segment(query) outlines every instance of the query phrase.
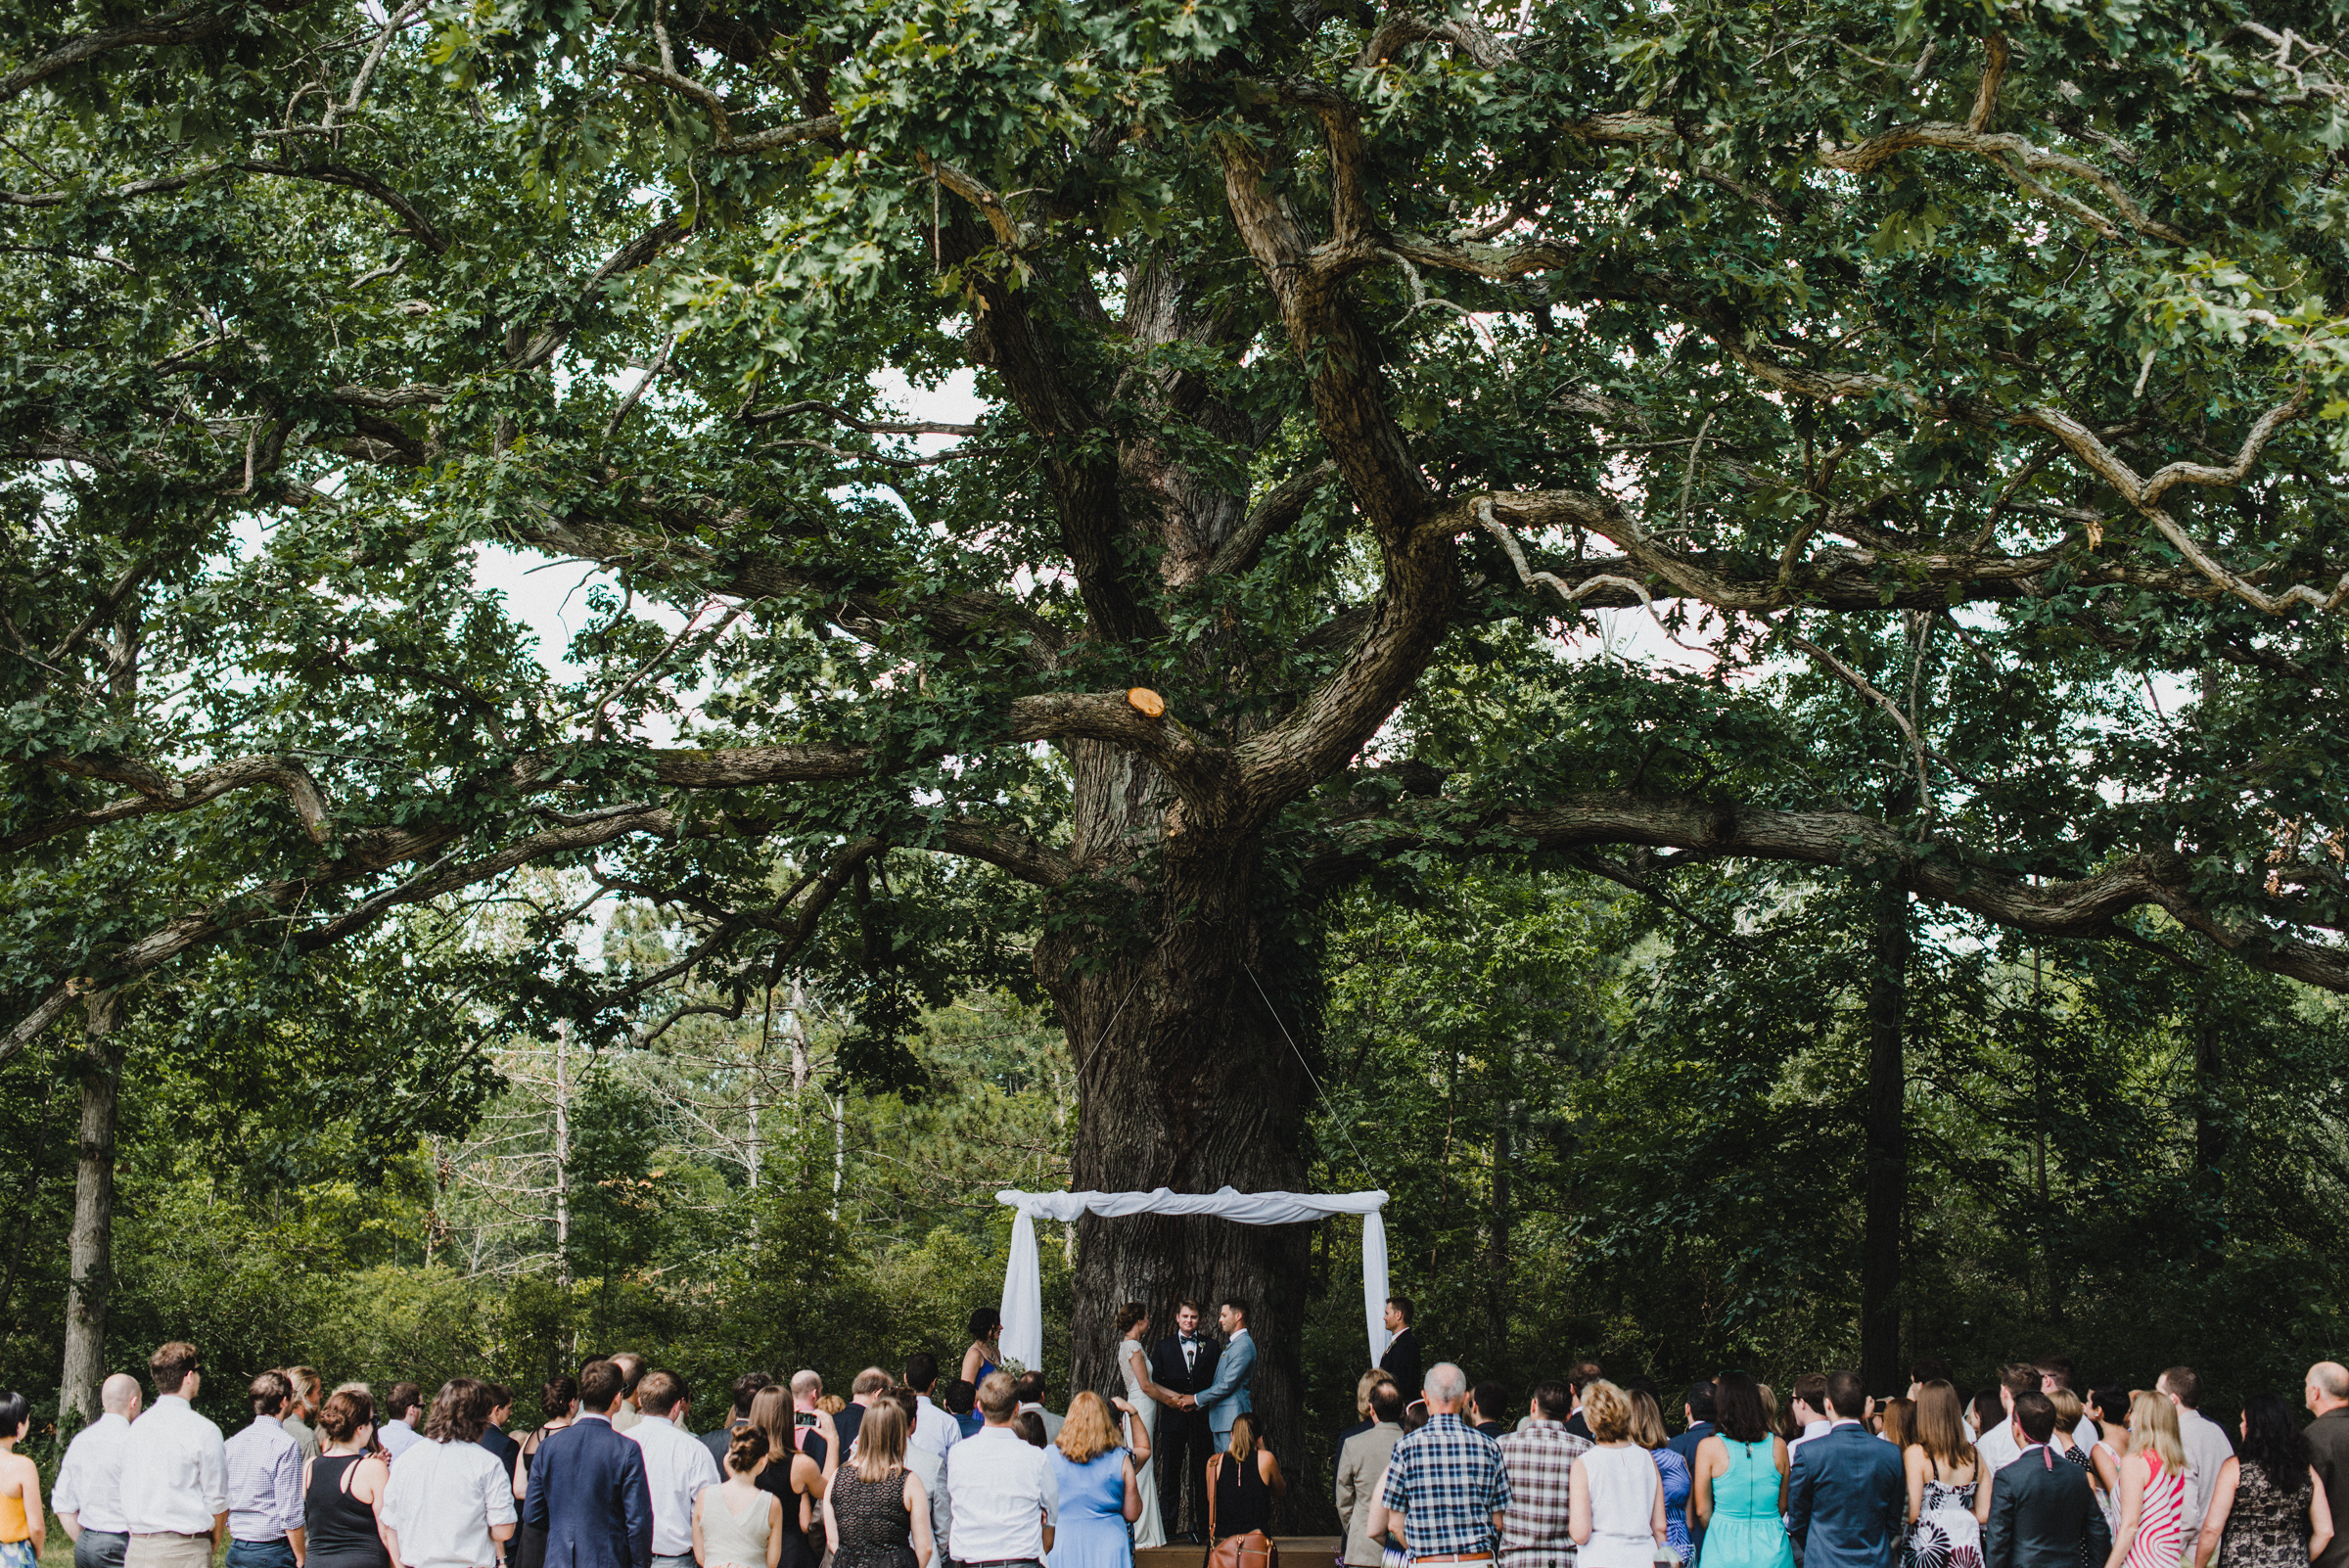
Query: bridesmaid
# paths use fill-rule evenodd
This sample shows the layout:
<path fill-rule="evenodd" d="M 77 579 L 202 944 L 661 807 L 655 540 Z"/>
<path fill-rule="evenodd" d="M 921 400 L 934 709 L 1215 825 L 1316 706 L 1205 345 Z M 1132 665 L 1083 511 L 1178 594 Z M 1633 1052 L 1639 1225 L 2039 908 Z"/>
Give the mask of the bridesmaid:
<path fill-rule="evenodd" d="M 1002 1321 L 997 1309 L 982 1307 L 971 1312 L 967 1326 L 971 1342 L 963 1355 L 959 1375 L 961 1380 L 975 1387 L 989 1374 L 1000 1366 L 999 1339 L 1002 1331 Z"/>
<path fill-rule="evenodd" d="M 1151 1321 L 1141 1303 L 1127 1303 L 1117 1314 L 1118 1358 L 1125 1384 L 1126 1449 L 1138 1455 L 1147 1455 L 1155 1443 L 1155 1416 L 1162 1401 L 1174 1397 L 1150 1379 L 1144 1346 Z M 1139 1510 L 1132 1527 L 1132 1546 L 1151 1549 L 1166 1545 L 1156 1486 L 1156 1465 L 1143 1463 L 1138 1472 Z"/>

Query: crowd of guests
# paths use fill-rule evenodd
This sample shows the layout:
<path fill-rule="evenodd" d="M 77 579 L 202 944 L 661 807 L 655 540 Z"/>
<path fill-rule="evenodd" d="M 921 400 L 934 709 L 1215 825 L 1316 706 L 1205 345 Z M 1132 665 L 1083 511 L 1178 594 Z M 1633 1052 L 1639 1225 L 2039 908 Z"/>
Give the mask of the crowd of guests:
<path fill-rule="evenodd" d="M 1385 1366 L 1360 1380 L 1361 1424 L 1343 1435 L 1334 1499 L 1348 1528 L 1341 1559 L 1352 1568 L 1495 1561 L 1517 1568 L 1648 1568 L 1661 1562 L 1721 1568 L 2349 1568 L 2349 1545 L 2335 1537 L 2333 1506 L 2349 1502 L 2349 1369 L 2328 1360 L 2309 1369 L 2301 1399 L 2315 1419 L 2304 1425 L 2280 1397 L 2247 1400 L 2234 1438 L 2200 1413 L 2201 1382 L 2190 1366 L 2170 1367 L 2150 1389 L 2075 1389 L 2071 1363 L 2056 1360 L 2004 1367 L 1994 1385 L 1966 1401 L 1938 1362 L 1919 1364 L 1906 1396 L 1875 1401 L 1852 1371 L 1803 1376 L 1781 1394 L 1736 1368 L 1685 1389 L 1679 1434 L 1670 1433 L 1658 1390 L 1640 1378 L 1610 1382 L 1596 1361 L 1531 1390 L 1529 1410 L 1509 1426 L 1506 1391 L 1445 1362 L 1428 1369 L 1414 1399 Z"/>
<path fill-rule="evenodd" d="M 164 1344 L 147 1364 L 154 1398 L 128 1373 L 105 1380 L 101 1414 L 69 1447 L 48 1500 L 82 1568 L 207 1568 L 221 1550 L 230 1568 L 1132 1568 L 1134 1548 L 1174 1530 L 1246 1567 L 1288 1483 L 1245 1398 L 1253 1358 L 1243 1302 L 1227 1301 L 1211 1337 L 1195 1304 L 1183 1303 L 1174 1334 L 1152 1346 L 1139 1305 L 1118 1315 L 1126 1398 L 1080 1392 L 1061 1415 L 1042 1408 L 1042 1377 L 999 1365 L 992 1313 L 975 1314 L 964 1377 L 941 1387 L 935 1356 L 858 1373 L 844 1400 L 812 1372 L 738 1377 L 714 1425 L 697 1433 L 686 1380 L 628 1352 L 596 1357 L 540 1390 L 541 1418 L 517 1440 L 509 1389 L 458 1376 L 427 1400 L 418 1385 L 323 1387 L 308 1366 L 263 1372 L 247 1387 L 252 1418 L 229 1437 L 194 1408 L 204 1370 L 193 1345 Z M 1358 1386 L 1359 1425 L 1342 1434 L 1335 1473 L 1341 1568 L 1493 1562 L 1523 1568 L 2349 1568 L 2332 1511 L 2349 1482 L 2349 1369 L 2323 1361 L 2305 1379 L 2309 1425 L 2268 1394 L 2247 1401 L 2234 1437 L 2202 1415 L 2199 1377 L 2173 1366 L 2150 1389 L 2076 1388 L 2069 1362 L 2016 1363 L 1968 1400 L 1937 1363 L 1920 1364 L 1905 1397 L 1870 1400 L 1853 1372 L 1806 1375 L 1779 1392 L 1733 1368 L 1684 1390 L 1675 1422 L 1646 1379 L 1610 1380 L 1595 1360 L 1534 1387 L 1521 1415 L 1505 1388 L 1442 1361 L 1419 1374 L 1402 1301 L 1398 1345 Z M 15 1451 L 30 1415 L 23 1396 L 0 1393 L 0 1568 L 33 1568 L 47 1537 L 37 1469 Z"/>
<path fill-rule="evenodd" d="M 102 1415 L 71 1440 L 50 1495 L 51 1509 L 73 1542 L 75 1568 L 207 1568 L 220 1551 L 228 1568 L 922 1568 L 951 1560 L 975 1568 L 1127 1568 L 1152 1450 L 1128 1401 L 1082 1393 L 1063 1416 L 1041 1408 L 1042 1377 L 985 1366 L 976 1387 L 957 1379 L 937 1402 L 938 1359 L 916 1354 L 896 1377 L 876 1366 L 854 1377 L 849 1400 L 827 1395 L 816 1372 L 738 1377 L 720 1422 L 696 1433 L 686 1380 L 628 1352 L 596 1357 L 541 1390 L 542 1420 L 519 1440 L 509 1434 L 516 1396 L 496 1383 L 454 1377 L 428 1401 L 415 1383 L 396 1383 L 379 1401 L 368 1386 L 348 1383 L 324 1394 L 311 1367 L 265 1371 L 249 1384 L 251 1420 L 229 1436 L 194 1408 L 204 1373 L 196 1347 L 173 1341 L 150 1357 L 151 1406 L 137 1377 L 115 1373 L 101 1386 Z M 33 1568 L 47 1539 L 37 1469 L 13 1452 L 29 1419 L 23 1397 L 0 1394 L 0 1568 Z"/>

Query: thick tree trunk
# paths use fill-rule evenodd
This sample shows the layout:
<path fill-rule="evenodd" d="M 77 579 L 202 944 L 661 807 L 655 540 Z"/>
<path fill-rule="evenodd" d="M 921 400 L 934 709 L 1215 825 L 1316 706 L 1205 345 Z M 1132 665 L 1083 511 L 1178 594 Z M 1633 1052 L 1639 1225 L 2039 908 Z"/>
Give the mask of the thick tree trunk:
<path fill-rule="evenodd" d="M 1896 1393 L 1907 1385 L 1900 1366 L 1901 1234 L 1907 1194 L 1907 1147 L 1904 1116 L 1906 1083 L 1904 1038 L 1907 970 L 1911 946 L 1908 892 L 1888 882 L 1876 889 L 1867 1008 L 1869 1046 L 1865 1109 L 1864 1224 L 1861 1276 L 1861 1374 L 1870 1394 Z"/>
<path fill-rule="evenodd" d="M 115 1038 L 123 1007 L 118 990 L 96 992 L 87 1002 L 86 1045 L 77 1064 L 81 1108 L 73 1217 L 69 1239 L 69 1288 L 59 1411 L 61 1428 L 76 1413 L 85 1424 L 100 1414 L 100 1387 L 107 1373 L 105 1330 L 112 1280 L 115 1153 L 121 1047 Z"/>
<path fill-rule="evenodd" d="M 1070 1170 L 1076 1189 L 1192 1191 L 1302 1189 L 1308 1176 L 1305 1134 L 1310 1084 L 1301 1053 L 1314 1050 L 1309 959 L 1271 933 L 1278 911 L 1257 905 L 1258 844 L 1203 842 L 1172 811 L 1148 886 L 1130 859 L 1123 885 L 1135 903 L 1103 910 L 1095 881 L 1081 911 L 1069 898 L 1036 952 L 1038 978 L 1055 998 L 1077 1066 L 1081 1106 Z M 1073 1389 L 1119 1392 L 1114 1314 L 1123 1302 L 1144 1303 L 1156 1333 L 1170 1326 L 1179 1300 L 1201 1301 L 1211 1321 L 1222 1298 L 1244 1300 L 1259 1354 L 1249 1390 L 1261 1429 L 1283 1458 L 1300 1453 L 1302 1321 L 1309 1280 L 1309 1226 L 1249 1226 L 1205 1217 L 1084 1218 L 1079 1224 L 1072 1355 Z M 1098 748 L 1078 747 L 1079 850 L 1148 833 L 1160 811 L 1146 767 Z M 1083 912 L 1099 925 L 1066 918 Z"/>

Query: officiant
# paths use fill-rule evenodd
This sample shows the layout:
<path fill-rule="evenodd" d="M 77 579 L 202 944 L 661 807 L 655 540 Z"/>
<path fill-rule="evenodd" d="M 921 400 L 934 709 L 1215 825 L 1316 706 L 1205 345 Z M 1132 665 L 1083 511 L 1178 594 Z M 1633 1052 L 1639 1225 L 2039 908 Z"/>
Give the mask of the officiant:
<path fill-rule="evenodd" d="M 1180 1400 L 1206 1390 L 1215 1380 L 1221 1345 L 1203 1330 L 1203 1314 L 1198 1302 L 1180 1302 L 1174 1317 L 1175 1333 L 1160 1339 L 1152 1349 L 1150 1363 L 1155 1395 L 1164 1407 L 1157 1425 L 1161 1468 L 1158 1488 L 1163 1523 L 1170 1537 L 1193 1543 L 1203 1543 L 1208 1526 L 1205 1469 L 1214 1445 L 1205 1407 L 1184 1408 Z"/>

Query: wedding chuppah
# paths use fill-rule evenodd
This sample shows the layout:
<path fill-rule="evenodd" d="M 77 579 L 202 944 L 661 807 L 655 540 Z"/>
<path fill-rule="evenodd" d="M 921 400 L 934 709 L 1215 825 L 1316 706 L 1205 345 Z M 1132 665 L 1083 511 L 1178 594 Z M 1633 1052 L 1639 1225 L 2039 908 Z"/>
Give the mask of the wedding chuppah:
<path fill-rule="evenodd" d="M 1383 1189 L 1335 1195 L 1275 1191 L 1244 1193 L 1226 1185 L 1212 1194 L 1178 1193 L 1165 1187 L 1145 1192 L 1029 1192 L 1006 1188 L 996 1199 L 1016 1212 L 1001 1300 L 1001 1356 L 1027 1368 L 1040 1365 L 1043 1353 L 1041 1266 L 1035 1230 L 1036 1219 L 1072 1223 L 1086 1213 L 1107 1218 L 1149 1216 L 1202 1216 L 1254 1226 L 1312 1222 L 1339 1214 L 1361 1218 L 1362 1298 L 1370 1363 L 1376 1364 L 1387 1350 L 1388 1257 L 1382 1211 L 1389 1196 Z M 1156 1428 L 1157 1407 L 1136 1382 L 1139 1345 L 1120 1346 L 1132 1419 Z M 1133 1533 L 1137 1550 L 1164 1543 L 1155 1485 L 1145 1485 L 1147 1506 Z M 1235 1404 L 1241 1411 L 1248 1408 L 1244 1369 L 1254 1358 L 1249 1346 Z M 1228 1405 L 1221 1418 L 1229 1427 Z"/>

